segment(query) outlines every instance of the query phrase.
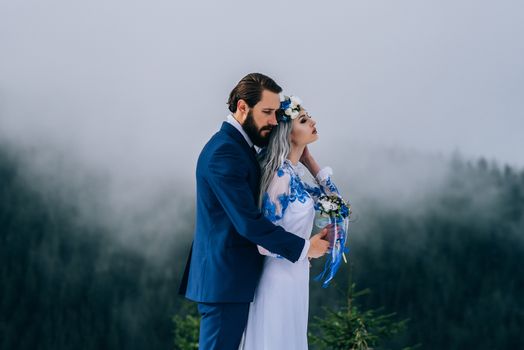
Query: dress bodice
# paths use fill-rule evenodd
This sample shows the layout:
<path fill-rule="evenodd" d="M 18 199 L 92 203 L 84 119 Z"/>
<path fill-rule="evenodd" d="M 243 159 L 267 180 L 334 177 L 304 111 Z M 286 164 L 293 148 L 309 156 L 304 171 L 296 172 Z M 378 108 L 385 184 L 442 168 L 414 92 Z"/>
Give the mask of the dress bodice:
<path fill-rule="evenodd" d="M 315 204 L 320 196 L 324 194 L 334 194 L 338 195 L 338 190 L 331 180 L 332 170 L 328 167 L 323 168 L 315 177 L 315 184 L 311 185 L 303 180 L 305 170 L 301 164 L 294 165 L 291 161 L 286 159 L 276 172 L 266 192 L 264 193 L 262 203 L 262 211 L 265 217 L 277 225 L 281 226 L 288 231 L 305 239 L 309 239 L 313 227 L 313 223 L 315 215 Z M 260 246 L 259 250 L 262 254 L 276 257 L 280 256 L 272 254 Z"/>

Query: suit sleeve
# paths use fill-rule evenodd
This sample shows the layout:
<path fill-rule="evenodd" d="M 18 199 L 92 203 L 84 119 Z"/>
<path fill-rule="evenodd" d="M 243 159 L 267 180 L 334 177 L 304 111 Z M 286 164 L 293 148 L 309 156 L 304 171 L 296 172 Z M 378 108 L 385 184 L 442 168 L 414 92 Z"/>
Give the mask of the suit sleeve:
<path fill-rule="evenodd" d="M 293 262 L 297 261 L 300 257 L 305 244 L 305 240 L 293 234 L 286 231 L 281 227 L 273 224 L 263 216 L 256 204 L 257 201 L 248 185 L 248 166 L 245 159 L 241 157 L 239 149 L 235 145 L 225 144 L 215 151 L 210 159 L 207 179 L 209 184 L 223 208 L 239 234 L 254 243 Z"/>

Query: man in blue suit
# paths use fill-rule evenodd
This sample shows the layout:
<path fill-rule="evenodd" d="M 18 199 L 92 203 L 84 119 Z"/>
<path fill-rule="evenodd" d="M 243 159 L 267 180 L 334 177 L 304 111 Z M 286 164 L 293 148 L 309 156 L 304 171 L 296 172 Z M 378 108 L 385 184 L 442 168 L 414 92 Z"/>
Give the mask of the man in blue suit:
<path fill-rule="evenodd" d="M 254 146 L 265 147 L 272 129 L 277 123 L 276 114 L 280 106 L 279 93 L 283 90 L 270 77 L 257 73 L 252 73 L 244 77 L 231 92 L 228 103 L 231 113 L 220 129 L 205 145 L 198 159 L 196 173 L 196 219 L 194 239 L 179 292 L 197 303 L 201 319 L 199 349 L 237 350 L 247 322 L 249 303 L 253 300 L 255 289 L 262 271 L 264 257 L 258 253 L 257 244 L 293 262 L 303 259 L 320 257 L 326 253 L 329 243 L 325 240 L 326 230 L 320 232 L 307 241 L 273 224 L 262 215 L 257 205 L 259 193 L 260 170 Z"/>

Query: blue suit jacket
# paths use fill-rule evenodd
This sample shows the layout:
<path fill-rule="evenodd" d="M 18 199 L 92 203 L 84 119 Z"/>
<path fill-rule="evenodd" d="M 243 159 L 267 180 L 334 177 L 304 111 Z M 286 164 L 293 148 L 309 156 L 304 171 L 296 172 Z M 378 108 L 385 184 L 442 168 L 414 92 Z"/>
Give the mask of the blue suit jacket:
<path fill-rule="evenodd" d="M 303 239 L 273 224 L 262 215 L 257 205 L 257 201 L 259 193 L 260 169 L 254 153 L 240 132 L 231 124 L 224 122 L 221 128 L 204 147 L 198 159 L 196 173 L 196 223 L 193 243 L 180 288 L 180 293 L 197 302 L 249 302 L 253 300 L 254 292 L 262 270 L 264 257 L 257 250 L 257 244 L 294 262 L 298 260 L 305 243 Z"/>

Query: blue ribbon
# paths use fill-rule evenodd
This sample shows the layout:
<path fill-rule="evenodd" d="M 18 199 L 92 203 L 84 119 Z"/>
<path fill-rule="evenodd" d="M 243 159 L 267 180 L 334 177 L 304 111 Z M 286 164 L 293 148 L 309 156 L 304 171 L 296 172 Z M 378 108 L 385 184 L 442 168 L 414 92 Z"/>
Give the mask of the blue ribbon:
<path fill-rule="evenodd" d="M 323 280 L 322 287 L 326 289 L 334 277 L 340 266 L 343 258 L 343 254 L 345 253 L 349 254 L 349 248 L 345 246 L 347 238 L 347 233 L 345 227 L 345 223 L 344 219 L 336 218 L 331 218 L 331 222 L 335 230 L 335 235 L 332 249 L 325 263 L 323 271 L 319 275 L 314 278 L 315 281 L 319 281 Z"/>

